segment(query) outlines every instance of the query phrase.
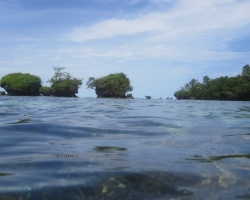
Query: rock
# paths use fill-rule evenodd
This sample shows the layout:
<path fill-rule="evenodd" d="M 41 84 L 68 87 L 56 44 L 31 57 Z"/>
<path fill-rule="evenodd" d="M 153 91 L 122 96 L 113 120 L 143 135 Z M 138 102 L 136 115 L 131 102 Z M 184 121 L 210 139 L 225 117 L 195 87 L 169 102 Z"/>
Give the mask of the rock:
<path fill-rule="evenodd" d="M 133 94 L 127 94 L 126 98 L 135 98 L 131 95 Z"/>
<path fill-rule="evenodd" d="M 0 96 L 5 95 L 6 95 L 6 92 L 4 91 L 0 91 Z"/>

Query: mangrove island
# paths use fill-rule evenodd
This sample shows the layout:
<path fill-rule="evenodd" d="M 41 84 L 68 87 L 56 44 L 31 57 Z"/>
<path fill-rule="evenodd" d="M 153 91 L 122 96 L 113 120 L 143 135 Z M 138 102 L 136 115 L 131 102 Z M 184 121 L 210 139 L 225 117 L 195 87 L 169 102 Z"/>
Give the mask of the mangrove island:
<path fill-rule="evenodd" d="M 201 84 L 197 79 L 193 79 L 179 90 L 174 93 L 174 96 L 178 99 L 188 99 L 211 100 L 250 100 L 250 65 L 245 65 L 242 70 L 242 74 L 235 77 L 222 76 L 218 78 L 211 79 L 207 76 L 203 76 L 203 81 Z"/>

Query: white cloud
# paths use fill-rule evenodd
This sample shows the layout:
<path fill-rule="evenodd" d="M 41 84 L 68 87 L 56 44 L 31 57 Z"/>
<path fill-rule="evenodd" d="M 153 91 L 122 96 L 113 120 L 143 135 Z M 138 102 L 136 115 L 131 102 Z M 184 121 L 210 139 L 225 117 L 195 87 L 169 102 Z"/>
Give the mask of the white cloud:
<path fill-rule="evenodd" d="M 148 32 L 153 34 L 156 36 L 164 34 L 169 37 L 174 37 L 183 36 L 190 32 L 194 33 L 198 31 L 203 33 L 210 30 L 220 31 L 226 28 L 233 28 L 241 27 L 250 23 L 250 14 L 248 10 L 250 3 L 249 1 L 238 2 L 234 0 L 220 1 L 216 0 L 206 1 L 197 1 L 194 3 L 189 3 L 191 1 L 183 0 L 178 2 L 168 13 L 151 13 L 147 15 L 137 17 L 136 19 L 113 19 L 105 20 L 99 23 L 89 27 L 76 28 L 70 35 L 70 40 L 77 42 L 81 42 L 94 39 L 103 39 L 123 35 L 133 35 Z"/>
<path fill-rule="evenodd" d="M 113 19 L 105 20 L 92 26 L 76 28 L 69 36 L 70 40 L 76 42 L 85 42 L 89 40 L 94 40 L 115 39 L 117 36 L 122 37 L 121 40 L 126 39 L 126 43 L 121 41 L 116 46 L 107 44 L 103 51 L 103 56 L 124 56 L 124 54 L 131 57 L 140 56 L 153 56 L 168 57 L 174 60 L 175 59 L 193 60 L 198 59 L 211 59 L 210 55 L 224 55 L 225 58 L 233 58 L 232 54 L 227 44 L 232 40 L 250 33 L 244 32 L 239 33 L 239 30 L 250 25 L 250 13 L 248 9 L 250 6 L 250 1 L 222 0 L 217 0 L 203 1 L 197 0 L 191 2 L 187 0 L 180 0 L 167 12 L 155 13 L 149 13 L 143 16 L 138 16 L 131 19 Z M 151 0 L 155 3 L 172 2 L 168 0 Z M 121 48 L 125 45 L 130 46 L 130 52 L 126 52 Z M 97 49 L 99 55 L 101 55 L 102 50 Z M 220 50 L 224 52 L 219 54 Z M 229 52 L 231 57 L 227 56 Z M 137 36 L 137 38 L 131 37 L 132 36 Z M 113 51 L 108 47 L 113 48 Z M 219 57 L 215 56 L 214 59 Z M 234 55 L 237 57 L 240 55 Z"/>
<path fill-rule="evenodd" d="M 10 24 L 11 29 L 16 33 L 23 32 L 23 34 L 13 34 L 17 37 L 12 37 L 12 32 L 8 32 L 3 25 L 2 29 L 7 37 L 2 37 L 2 48 L 0 52 L 0 65 L 6 67 L 0 69 L 0 75 L 18 71 L 41 75 L 45 83 L 53 74 L 52 67 L 64 67 L 74 76 L 84 77 L 85 82 L 89 76 L 98 77 L 117 72 L 125 72 L 135 85 L 135 93 L 141 97 L 146 94 L 148 86 L 156 92 L 161 91 L 167 91 L 169 96 L 192 78 L 200 78 L 204 75 L 213 73 L 225 75 L 234 75 L 236 69 L 228 71 L 228 65 L 239 67 L 249 60 L 249 52 L 233 52 L 229 44 L 232 41 L 249 35 L 250 17 L 249 7 L 250 1 L 222 0 L 196 0 L 192 1 L 188 0 L 147 0 L 151 3 L 146 9 L 142 8 L 139 0 L 130 0 L 123 4 L 131 4 L 131 8 L 138 9 L 137 15 L 124 11 L 109 14 L 112 18 L 107 19 L 105 14 L 97 16 L 92 13 L 93 20 L 86 22 L 86 18 L 82 20 L 78 17 L 87 17 L 89 12 L 99 12 L 99 10 L 87 11 L 79 9 L 57 8 L 51 10 L 33 11 L 24 12 L 21 8 L 12 13 L 5 11 L 1 23 Z M 27 25 L 30 19 L 38 19 L 36 26 L 40 28 L 39 19 L 48 15 L 56 11 L 71 17 L 77 21 L 75 25 L 69 24 L 64 27 L 59 27 L 55 30 L 40 29 L 52 33 L 54 37 L 47 37 L 38 35 L 28 34 L 15 26 L 20 21 Z M 116 0 L 95 0 L 99 2 L 110 4 L 119 2 Z M 70 31 L 66 39 L 58 35 Z M 68 29 L 82 22 L 83 26 Z M 31 29 L 27 29 L 27 33 L 34 29 L 34 22 Z M 96 22 L 100 22 L 91 25 L 91 21 Z M 218 68 L 222 64 L 225 68 Z M 102 16 L 102 22 L 98 17 Z M 216 69 L 212 67 L 216 63 Z"/>
<path fill-rule="evenodd" d="M 127 20 L 123 19 L 121 20 L 114 19 L 110 19 L 112 20 L 107 20 L 88 28 L 77 28 L 70 36 L 71 40 L 77 42 L 82 42 L 87 40 L 108 38 L 121 35 L 132 35 L 151 31 L 156 30 L 163 26 L 162 22 L 157 20 L 151 19 L 143 19 Z"/>

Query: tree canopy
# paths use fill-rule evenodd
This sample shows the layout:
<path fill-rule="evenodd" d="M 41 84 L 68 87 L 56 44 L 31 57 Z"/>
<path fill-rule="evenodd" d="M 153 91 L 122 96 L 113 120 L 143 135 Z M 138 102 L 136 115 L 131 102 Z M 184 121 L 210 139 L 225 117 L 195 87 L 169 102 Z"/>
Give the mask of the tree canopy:
<path fill-rule="evenodd" d="M 243 68 L 242 72 L 242 76 L 250 76 L 250 66 L 249 65 L 245 65 Z"/>
<path fill-rule="evenodd" d="M 235 77 L 222 76 L 218 78 L 214 79 L 210 79 L 208 76 L 204 76 L 203 79 L 203 83 L 199 83 L 197 80 L 193 79 L 187 84 L 179 90 L 174 93 L 174 96 L 178 99 L 202 99 L 225 100 L 250 100 L 250 72 L 249 68 L 250 69 L 249 65 L 245 65 L 242 71 L 242 75 L 239 75 Z"/>
<path fill-rule="evenodd" d="M 55 73 L 53 77 L 49 80 L 47 81 L 51 84 L 51 88 L 50 89 L 46 87 L 41 88 L 40 92 L 44 95 L 48 95 L 50 93 L 54 96 L 61 96 L 66 97 L 75 96 L 76 93 L 78 93 L 78 89 L 82 84 L 82 79 L 78 79 L 74 77 L 73 77 L 67 72 L 63 72 L 63 71 L 65 68 L 54 67 L 53 70 L 54 68 Z"/>
<path fill-rule="evenodd" d="M 41 81 L 40 77 L 26 73 L 25 74 L 21 73 L 10 73 L 12 74 L 8 74 L 3 77 L 2 78 L 0 82 L 0 86 L 5 89 L 8 93 L 8 95 L 19 96 L 19 95 L 24 96 L 29 96 L 38 95 L 39 91 L 39 89 L 41 86 Z"/>
<path fill-rule="evenodd" d="M 107 76 L 102 77 L 98 78 L 90 77 L 86 84 L 87 86 L 87 88 L 94 89 L 95 89 L 96 93 L 98 97 L 125 97 L 125 95 L 128 91 L 132 91 L 133 89 L 134 88 L 130 85 L 130 81 L 124 73 L 118 73 L 114 74 L 110 74 Z"/>

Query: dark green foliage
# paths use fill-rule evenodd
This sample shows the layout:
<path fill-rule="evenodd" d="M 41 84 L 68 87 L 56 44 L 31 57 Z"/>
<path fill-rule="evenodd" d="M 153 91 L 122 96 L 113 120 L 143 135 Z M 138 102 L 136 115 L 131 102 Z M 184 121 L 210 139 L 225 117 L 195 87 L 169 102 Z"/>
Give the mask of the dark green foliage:
<path fill-rule="evenodd" d="M 177 91 L 174 93 L 174 96 L 178 99 L 190 99 L 192 95 L 190 91 L 187 91 L 182 89 Z"/>
<path fill-rule="evenodd" d="M 5 75 L 1 80 L 0 86 L 5 89 L 8 93 L 8 95 L 19 96 L 29 96 L 38 95 L 39 93 L 39 89 L 41 86 L 41 81 L 40 77 L 26 73 L 27 74 L 17 73 L 10 73 L 12 74 Z"/>
<path fill-rule="evenodd" d="M 188 83 L 184 85 L 186 86 L 182 87 L 181 88 L 181 89 L 174 93 L 174 96 L 178 99 L 190 99 L 195 98 L 195 97 L 197 93 L 200 89 L 201 87 L 201 83 L 197 82 L 199 81 L 195 79 L 193 79 Z"/>
<path fill-rule="evenodd" d="M 82 79 L 79 79 L 72 77 L 69 73 L 65 72 L 61 72 L 66 68 L 55 68 L 57 67 L 53 68 L 55 70 L 55 74 L 48 82 L 52 83 L 51 84 L 51 87 L 52 93 L 54 96 L 71 97 L 75 96 L 76 93 L 78 93 L 78 89 L 82 84 Z"/>
<path fill-rule="evenodd" d="M 242 77 L 241 75 L 239 75 L 235 77 L 231 77 L 223 76 L 215 79 L 211 79 L 207 76 L 203 76 L 203 83 L 197 83 L 192 85 L 196 85 L 195 90 L 193 89 L 191 82 L 195 82 L 194 81 L 190 81 L 186 86 L 181 88 L 181 89 L 174 93 L 175 97 L 178 99 L 197 99 L 230 100 L 250 100 L 250 76 L 247 75 L 247 71 L 249 67 L 249 65 L 247 65 L 243 67 Z"/>
<path fill-rule="evenodd" d="M 43 96 L 49 96 L 53 94 L 52 92 L 52 88 L 50 87 L 44 86 L 39 89 L 39 94 Z"/>
<path fill-rule="evenodd" d="M 130 84 L 130 80 L 128 79 L 124 73 L 118 73 L 114 74 L 110 74 L 107 76 L 106 76 L 99 78 L 95 79 L 97 78 L 90 77 L 86 84 L 87 86 L 87 88 L 95 89 L 96 93 L 98 97 L 118 97 L 124 98 L 126 92 L 134 90 L 133 89 L 133 88 Z"/>
<path fill-rule="evenodd" d="M 242 72 L 242 76 L 250 76 L 250 66 L 249 65 L 245 65 L 243 68 Z"/>
<path fill-rule="evenodd" d="M 200 87 L 200 83 L 197 81 L 199 80 L 193 79 L 188 83 L 186 84 L 184 88 L 181 88 L 185 91 L 190 91 L 193 97 L 194 95 L 195 97 L 195 95 L 197 91 L 197 89 L 198 91 Z"/>

